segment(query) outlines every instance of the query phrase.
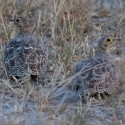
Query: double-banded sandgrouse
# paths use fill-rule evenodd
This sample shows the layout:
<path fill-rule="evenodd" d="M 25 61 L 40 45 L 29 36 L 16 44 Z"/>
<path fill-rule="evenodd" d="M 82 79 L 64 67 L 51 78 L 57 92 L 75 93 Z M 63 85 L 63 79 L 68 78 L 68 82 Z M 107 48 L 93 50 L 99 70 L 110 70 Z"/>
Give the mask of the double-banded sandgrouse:
<path fill-rule="evenodd" d="M 48 59 L 47 50 L 44 44 L 39 40 L 34 37 L 33 36 L 30 32 L 29 29 L 31 25 L 26 17 L 19 16 L 12 19 L 11 20 L 18 29 L 19 30 L 19 34 L 12 40 L 7 43 L 5 47 L 4 58 L 4 62 L 7 74 L 10 79 L 13 75 L 14 76 L 18 79 L 24 78 L 26 76 L 30 76 L 36 79 L 36 78 L 40 80 L 44 73 L 45 73 L 47 66 Z"/>
<path fill-rule="evenodd" d="M 112 95 L 110 96 L 117 94 L 120 90 L 120 81 L 119 83 L 120 77 L 120 72 L 115 63 L 112 56 L 109 52 L 110 48 L 111 49 L 115 42 L 121 40 L 119 39 L 112 38 L 108 36 L 103 36 L 99 41 L 97 50 L 96 51 L 94 56 L 85 60 L 83 60 L 75 66 L 74 77 L 72 81 L 72 89 L 78 92 L 82 95 L 86 94 L 93 95 L 99 93 L 105 93 L 108 95 Z"/>

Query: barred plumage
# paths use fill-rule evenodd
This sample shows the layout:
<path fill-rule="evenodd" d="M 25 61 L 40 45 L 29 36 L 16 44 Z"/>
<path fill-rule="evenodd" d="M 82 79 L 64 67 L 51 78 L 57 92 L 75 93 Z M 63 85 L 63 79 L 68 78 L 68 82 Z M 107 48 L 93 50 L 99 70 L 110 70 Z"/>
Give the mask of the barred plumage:
<path fill-rule="evenodd" d="M 120 91 L 121 87 L 119 82 L 120 76 L 120 72 L 115 63 L 113 59 L 113 58 L 109 52 L 110 48 L 114 45 L 115 42 L 119 40 L 120 39 L 115 39 L 105 36 L 101 38 L 98 45 L 98 48 L 94 56 L 85 60 L 82 60 L 81 62 L 77 64 L 75 68 L 74 75 L 76 75 L 72 81 L 72 89 L 80 93 L 81 95 L 86 93 L 87 94 L 93 95 L 97 93 L 105 93 L 109 95 L 113 95 L 118 93 Z"/>
<path fill-rule="evenodd" d="M 19 34 L 13 40 L 8 42 L 6 45 L 4 55 L 4 61 L 6 70 L 9 77 L 14 76 L 19 79 L 24 77 L 27 76 L 33 76 L 38 78 L 41 79 L 41 78 L 44 74 L 46 70 L 47 66 L 48 59 L 47 50 L 45 46 L 42 42 L 38 40 L 30 34 L 29 29 L 30 25 L 27 19 L 23 17 L 20 16 L 13 19 L 10 21 L 13 21 L 16 26 L 19 30 Z"/>

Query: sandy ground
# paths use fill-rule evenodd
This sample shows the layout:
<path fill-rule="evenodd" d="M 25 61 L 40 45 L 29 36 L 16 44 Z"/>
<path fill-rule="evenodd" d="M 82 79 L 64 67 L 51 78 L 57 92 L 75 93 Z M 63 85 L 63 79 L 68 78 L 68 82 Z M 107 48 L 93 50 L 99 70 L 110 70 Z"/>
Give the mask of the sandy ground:
<path fill-rule="evenodd" d="M 71 0 L 67 1 L 63 0 L 57 1 L 59 0 L 38 0 L 34 1 L 30 0 L 27 1 L 23 0 L 1 0 L 0 3 L 0 56 L 1 54 L 0 66 L 0 125 L 69 125 L 125 125 L 125 88 L 123 85 L 123 92 L 118 97 L 105 99 L 107 100 L 100 101 L 93 98 L 84 100 L 82 100 L 80 96 L 76 94 L 71 90 L 67 81 L 72 75 L 74 64 L 85 58 L 89 57 L 93 55 L 98 44 L 98 39 L 101 33 L 108 33 L 113 31 L 114 32 L 117 27 L 117 31 L 116 35 L 124 39 L 114 47 L 112 52 L 115 56 L 115 60 L 122 72 L 122 76 L 121 81 L 124 85 L 125 80 L 124 76 L 125 72 L 125 60 L 124 56 L 125 52 L 124 35 L 125 28 L 124 21 L 124 8 L 125 2 L 120 0 L 90 0 L 89 3 L 84 0 Z M 20 83 L 14 84 L 10 84 L 8 78 L 7 80 L 6 74 L 2 72 L 4 65 L 2 60 L 3 52 L 5 45 L 9 40 L 14 38 L 17 34 L 17 30 L 13 26 L 8 20 L 8 19 L 16 14 L 26 15 L 27 12 L 30 18 L 33 23 L 32 28 L 33 35 L 44 42 L 48 48 L 49 60 L 48 70 L 52 72 L 47 74 L 47 82 L 46 86 L 33 86 L 26 80 L 24 80 L 26 84 L 22 85 Z"/>

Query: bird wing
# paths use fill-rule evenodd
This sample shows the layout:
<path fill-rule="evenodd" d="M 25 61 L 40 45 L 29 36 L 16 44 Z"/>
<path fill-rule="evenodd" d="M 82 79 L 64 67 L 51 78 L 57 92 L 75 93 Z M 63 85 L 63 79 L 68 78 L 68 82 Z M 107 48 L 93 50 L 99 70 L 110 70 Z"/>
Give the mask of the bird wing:
<path fill-rule="evenodd" d="M 25 57 L 23 53 L 22 46 L 23 48 L 22 44 L 23 46 L 25 42 L 20 38 L 21 39 L 16 38 L 15 39 L 7 43 L 4 51 L 4 62 L 6 69 L 7 72 L 9 76 L 22 76 L 23 78 L 24 74 L 25 70 L 24 72 Z"/>
<path fill-rule="evenodd" d="M 90 58 L 86 60 L 83 60 L 75 66 L 74 73 L 74 77 L 71 82 L 72 88 L 72 89 L 76 91 L 80 90 L 81 95 L 82 94 L 83 88 L 84 78 L 81 76 L 82 70 L 90 66 L 88 65 L 91 65 L 91 58 Z"/>
<path fill-rule="evenodd" d="M 93 93 L 99 91 L 97 92 L 106 91 L 109 93 L 111 93 L 111 89 L 109 88 L 113 87 L 117 88 L 118 86 L 119 85 L 115 82 L 118 82 L 118 73 L 117 73 L 118 71 L 112 59 L 100 57 L 94 57 L 89 59 L 88 59 L 84 61 L 84 60 L 77 65 L 75 70 L 75 74 L 79 72 L 81 72 L 80 75 L 76 76 L 74 79 L 73 85 L 75 85 L 76 87 L 76 85 L 81 87 L 83 84 L 87 86 L 85 87 L 88 87 L 92 92 Z M 110 84 L 115 84 L 113 85 Z"/>
<path fill-rule="evenodd" d="M 34 75 L 41 74 L 39 73 L 43 74 L 46 69 L 48 59 L 47 50 L 43 43 L 40 41 L 38 41 L 36 45 L 35 43 L 35 46 L 31 44 L 29 45 L 29 49 L 30 53 L 28 54 L 26 58 L 26 62 L 28 66 L 28 70 Z"/>
<path fill-rule="evenodd" d="M 46 47 L 39 41 L 35 38 L 29 35 L 30 36 L 17 37 L 13 40 L 8 43 L 7 44 L 5 48 L 4 60 L 5 64 L 5 65 L 9 74 L 16 75 L 20 76 L 25 74 L 26 72 L 31 74 L 36 75 L 42 72 L 44 72 L 45 66 L 46 68 L 47 56 Z"/>

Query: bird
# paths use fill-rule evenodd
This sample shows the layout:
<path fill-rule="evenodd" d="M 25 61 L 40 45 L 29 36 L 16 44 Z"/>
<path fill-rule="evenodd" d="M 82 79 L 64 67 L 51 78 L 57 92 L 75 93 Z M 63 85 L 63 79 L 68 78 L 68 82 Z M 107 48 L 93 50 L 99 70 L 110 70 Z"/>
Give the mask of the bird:
<path fill-rule="evenodd" d="M 121 85 L 119 81 L 120 81 L 120 74 L 121 72 L 115 63 L 114 59 L 113 61 L 113 57 L 110 53 L 111 48 L 113 47 L 116 42 L 120 40 L 120 38 L 114 38 L 110 36 L 106 35 L 104 35 L 99 39 L 98 46 L 95 52 L 95 55 L 89 58 L 85 59 L 84 59 L 76 65 L 74 69 L 73 78 L 71 82 L 71 86 L 72 90 L 79 94 L 83 96 L 88 95 L 93 97 L 94 96 L 98 94 L 104 94 L 111 97 L 116 95 L 121 92 Z"/>
<path fill-rule="evenodd" d="M 31 79 L 40 81 L 47 69 L 48 58 L 47 47 L 45 46 L 43 42 L 34 37 L 30 31 L 31 25 L 27 17 L 19 16 L 17 16 L 9 20 L 15 25 L 18 30 L 19 31 L 17 36 L 12 40 L 7 43 L 4 50 L 4 63 L 7 74 L 9 79 L 13 79 L 13 75 L 16 79 L 21 79 L 26 77 L 30 77 Z"/>

